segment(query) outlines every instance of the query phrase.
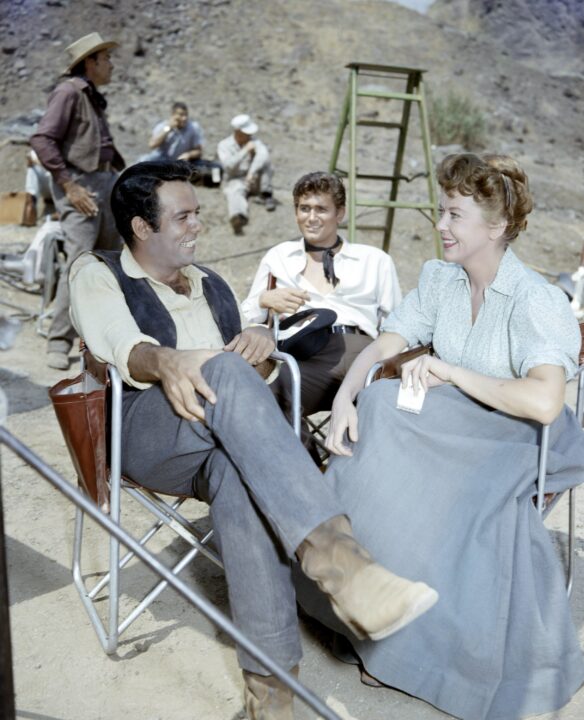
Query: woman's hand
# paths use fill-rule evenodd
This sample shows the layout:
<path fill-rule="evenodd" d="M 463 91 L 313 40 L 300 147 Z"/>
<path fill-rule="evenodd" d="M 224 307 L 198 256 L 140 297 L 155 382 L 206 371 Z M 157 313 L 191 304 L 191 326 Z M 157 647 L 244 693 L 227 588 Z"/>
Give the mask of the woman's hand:
<path fill-rule="evenodd" d="M 526 377 L 516 378 L 503 378 L 488 376 L 460 366 L 447 363 L 434 356 L 424 355 L 402 365 L 402 386 L 406 386 L 411 375 L 414 392 L 421 386 L 426 389 L 447 383 L 454 385 L 476 400 L 495 409 L 521 418 L 525 418 L 549 425 L 562 410 L 565 397 L 565 369 L 561 366 L 543 364 L 530 369 Z"/>
<path fill-rule="evenodd" d="M 452 383 L 452 371 L 454 366 L 441 360 L 435 356 L 425 354 L 408 362 L 403 364 L 401 377 L 402 387 L 406 388 L 411 376 L 414 393 L 417 393 L 420 386 L 426 391 L 431 387 L 438 386 L 447 383 Z"/>
<path fill-rule="evenodd" d="M 339 392 L 335 398 L 332 409 L 328 432 L 325 445 L 329 452 L 336 455 L 352 456 L 352 450 L 343 443 L 345 432 L 348 430 L 349 439 L 353 442 L 358 442 L 358 420 L 357 411 L 348 394 Z"/>

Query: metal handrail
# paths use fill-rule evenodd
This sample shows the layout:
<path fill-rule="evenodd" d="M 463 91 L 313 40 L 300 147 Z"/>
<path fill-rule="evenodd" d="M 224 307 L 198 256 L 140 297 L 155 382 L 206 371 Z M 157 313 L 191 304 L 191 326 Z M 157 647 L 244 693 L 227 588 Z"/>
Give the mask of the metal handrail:
<path fill-rule="evenodd" d="M 263 666 L 270 674 L 274 675 L 305 703 L 325 720 L 342 720 L 339 715 L 292 675 L 283 669 L 239 630 L 227 617 L 207 600 L 196 593 L 146 549 L 132 536 L 115 523 L 79 490 L 73 486 L 27 446 L 0 425 L 0 444 L 4 444 L 19 457 L 34 469 L 70 501 L 90 516 L 97 524 L 122 543 L 206 617 Z"/>

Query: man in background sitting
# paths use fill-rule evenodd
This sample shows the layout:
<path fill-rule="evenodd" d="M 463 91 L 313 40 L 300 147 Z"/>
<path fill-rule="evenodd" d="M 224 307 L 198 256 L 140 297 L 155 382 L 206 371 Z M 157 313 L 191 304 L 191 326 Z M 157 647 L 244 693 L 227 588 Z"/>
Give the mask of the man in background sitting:
<path fill-rule="evenodd" d="M 224 192 L 227 198 L 229 219 L 235 235 L 243 235 L 243 227 L 249 222 L 248 196 L 259 195 L 267 211 L 275 211 L 276 205 L 272 191 L 272 169 L 269 152 L 265 144 L 255 137 L 259 127 L 251 119 L 249 115 L 242 114 L 236 116 L 231 120 L 232 134 L 220 142 L 217 149 L 218 156 L 224 170 L 225 178 Z"/>
<path fill-rule="evenodd" d="M 189 119 L 188 108 L 184 102 L 177 101 L 172 105 L 170 118 L 159 122 L 153 129 L 149 145 L 152 151 L 141 158 L 142 161 L 163 161 L 186 160 L 207 185 L 219 185 L 221 181 L 221 167 L 218 163 L 202 159 L 203 151 L 204 137 L 202 129 L 199 123 Z"/>

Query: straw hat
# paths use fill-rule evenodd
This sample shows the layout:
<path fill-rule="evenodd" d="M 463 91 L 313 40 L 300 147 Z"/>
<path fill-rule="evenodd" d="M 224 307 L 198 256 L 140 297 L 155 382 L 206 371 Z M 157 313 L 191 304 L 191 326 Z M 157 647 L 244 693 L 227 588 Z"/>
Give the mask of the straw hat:
<path fill-rule="evenodd" d="M 96 52 L 118 46 L 118 43 L 114 41 L 104 41 L 99 33 L 93 32 L 79 39 L 66 48 L 69 58 L 69 64 L 65 70 L 66 73 L 70 72 L 73 67 L 90 55 Z"/>

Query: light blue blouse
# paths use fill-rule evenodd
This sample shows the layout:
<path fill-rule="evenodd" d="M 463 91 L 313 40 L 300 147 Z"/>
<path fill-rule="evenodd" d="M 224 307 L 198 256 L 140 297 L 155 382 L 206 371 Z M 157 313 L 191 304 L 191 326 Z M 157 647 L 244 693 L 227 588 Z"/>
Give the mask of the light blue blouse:
<path fill-rule="evenodd" d="M 531 368 L 544 364 L 564 366 L 568 379 L 576 373 L 581 340 L 579 327 L 564 293 L 519 261 L 509 247 L 502 259 L 495 279 L 485 292 L 484 301 L 473 325 L 469 277 L 460 265 L 432 259 L 424 264 L 417 289 L 411 291 L 383 323 L 380 331 L 397 333 L 406 339 L 410 346 L 432 342 L 436 353 L 444 361 L 491 376 L 513 378 L 526 376 Z"/>

